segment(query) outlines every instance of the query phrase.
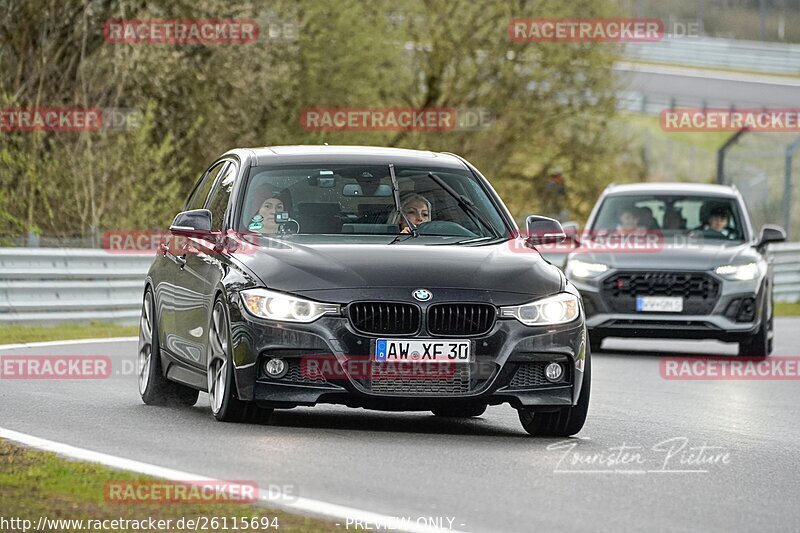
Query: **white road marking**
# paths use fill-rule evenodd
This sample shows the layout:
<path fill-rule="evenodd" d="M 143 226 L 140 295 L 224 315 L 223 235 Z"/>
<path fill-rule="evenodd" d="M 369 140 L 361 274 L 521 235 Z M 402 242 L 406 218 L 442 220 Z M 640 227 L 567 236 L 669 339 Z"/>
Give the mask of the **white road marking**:
<path fill-rule="evenodd" d="M 24 348 L 46 347 L 51 346 L 88 344 L 105 343 L 134 342 L 138 341 L 138 337 L 117 337 L 115 338 L 103 338 L 83 339 L 69 340 L 21 343 L 0 345 L 0 351 Z"/>
<path fill-rule="evenodd" d="M 354 520 L 371 525 L 374 530 L 378 524 L 383 529 L 387 529 L 386 525 L 391 525 L 394 530 L 415 533 L 442 532 L 440 531 L 456 532 L 456 529 L 443 529 L 409 521 L 401 521 L 394 517 L 312 499 L 284 495 L 272 490 L 259 490 L 260 500 L 269 507 L 278 508 L 289 512 L 331 520 L 340 520 L 353 525 Z M 109 467 L 173 481 L 204 481 L 217 482 L 221 480 L 162 467 L 159 466 L 84 449 L 18 432 L 0 427 L 0 437 L 34 448 L 62 456 L 103 465 Z M 225 482 L 231 489 L 236 490 L 230 482 Z M 429 515 L 420 515 L 421 519 Z"/>

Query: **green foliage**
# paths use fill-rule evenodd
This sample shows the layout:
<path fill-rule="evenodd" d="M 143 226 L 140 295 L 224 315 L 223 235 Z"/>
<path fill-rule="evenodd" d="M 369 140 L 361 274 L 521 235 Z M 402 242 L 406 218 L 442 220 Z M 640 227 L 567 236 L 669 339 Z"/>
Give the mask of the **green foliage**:
<path fill-rule="evenodd" d="M 614 45 L 594 43 L 511 43 L 506 29 L 512 18 L 619 16 L 603 1 L 511 0 L 479 3 L 466 0 L 290 1 L 228 3 L 222 0 L 182 0 L 158 5 L 140 0 L 93 1 L 3 0 L 5 14 L 0 19 L 0 83 L 0 102 L 4 108 L 55 107 L 127 108 L 141 112 L 141 125 L 136 129 L 81 132 L 12 132 L 0 136 L 0 214 L 6 234 L 21 234 L 34 227 L 49 235 L 86 235 L 95 229 L 164 227 L 179 209 L 195 180 L 214 158 L 231 147 L 318 143 L 384 145 L 457 152 L 472 161 L 489 178 L 517 217 L 548 208 L 541 192 L 551 169 L 563 167 L 571 216 L 585 217 L 598 191 L 608 182 L 641 178 L 641 164 L 626 155 L 628 141 L 609 125 L 615 113 L 614 86 L 610 68 L 618 50 Z M 299 121 L 304 109 L 325 107 L 483 108 L 494 116 L 494 125 L 484 130 L 433 132 L 347 131 L 306 131 Z M 109 44 L 103 40 L 103 25 L 108 19 L 228 18 L 257 20 L 261 35 L 257 42 L 239 45 Z"/>

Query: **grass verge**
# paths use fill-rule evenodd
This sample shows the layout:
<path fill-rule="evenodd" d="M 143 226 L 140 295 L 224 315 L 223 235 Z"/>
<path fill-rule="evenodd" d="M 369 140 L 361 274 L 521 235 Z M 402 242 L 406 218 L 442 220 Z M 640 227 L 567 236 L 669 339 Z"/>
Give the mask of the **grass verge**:
<path fill-rule="evenodd" d="M 87 530 L 88 520 L 119 520 L 117 527 L 109 521 L 107 531 L 141 531 L 134 522 L 125 523 L 120 520 L 139 521 L 145 525 L 150 518 L 157 520 L 171 520 L 171 528 L 162 530 L 177 531 L 190 529 L 175 527 L 181 518 L 196 520 L 200 517 L 207 517 L 207 531 L 233 531 L 234 516 L 239 521 L 237 529 L 243 530 L 241 521 L 256 519 L 259 527 L 247 530 L 273 531 L 279 526 L 278 531 L 318 532 L 334 530 L 334 525 L 324 521 L 270 510 L 257 506 L 238 503 L 197 504 L 193 503 L 156 504 L 152 503 L 121 504 L 109 503 L 105 501 L 105 484 L 111 482 L 154 481 L 146 476 L 112 470 L 99 465 L 68 460 L 51 453 L 25 448 L 0 439 L 0 499 L 2 503 L 2 519 L 15 518 L 32 521 L 29 530 L 35 529 L 41 516 L 51 520 L 83 520 L 83 531 Z M 50 522 L 43 531 L 81 531 L 75 521 L 71 524 Z M 8 522 L 0 525 L 1 531 L 23 531 L 23 525 Z M 222 521 L 227 517 L 227 529 Z M 212 518 L 216 518 L 217 524 L 213 525 Z"/>
<path fill-rule="evenodd" d="M 800 302 L 789 303 L 785 302 L 775 302 L 774 312 L 776 316 L 800 316 Z"/>
<path fill-rule="evenodd" d="M 94 338 L 106 338 L 134 336 L 138 335 L 138 325 L 122 325 L 110 323 L 101 323 L 93 322 L 88 324 L 61 324 L 53 326 L 42 326 L 10 325 L 0 327 L 0 344 L 66 340 Z"/>

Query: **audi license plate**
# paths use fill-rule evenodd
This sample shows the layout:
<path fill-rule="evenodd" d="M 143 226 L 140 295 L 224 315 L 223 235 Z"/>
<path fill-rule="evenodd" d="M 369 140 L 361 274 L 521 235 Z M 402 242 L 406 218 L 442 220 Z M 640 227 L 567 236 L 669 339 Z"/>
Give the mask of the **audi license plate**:
<path fill-rule="evenodd" d="M 446 341 L 434 340 L 389 339 L 381 338 L 376 340 L 375 362 L 436 362 L 469 363 L 471 356 L 471 341 L 450 340 Z"/>
<path fill-rule="evenodd" d="M 683 312 L 683 297 L 655 296 L 636 296 L 636 312 Z"/>

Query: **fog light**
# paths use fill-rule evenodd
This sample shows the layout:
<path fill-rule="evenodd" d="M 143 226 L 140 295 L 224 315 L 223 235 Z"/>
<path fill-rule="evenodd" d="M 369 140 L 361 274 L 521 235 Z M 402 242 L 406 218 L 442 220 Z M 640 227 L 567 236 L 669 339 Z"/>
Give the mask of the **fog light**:
<path fill-rule="evenodd" d="M 546 366 L 545 371 L 545 375 L 548 380 L 552 382 L 556 382 L 560 380 L 562 376 L 563 372 L 562 366 L 558 363 L 551 363 Z"/>
<path fill-rule="evenodd" d="M 270 378 L 277 379 L 282 377 L 286 374 L 288 370 L 288 366 L 284 360 L 279 358 L 273 358 L 266 361 L 263 366 L 265 372 Z"/>

